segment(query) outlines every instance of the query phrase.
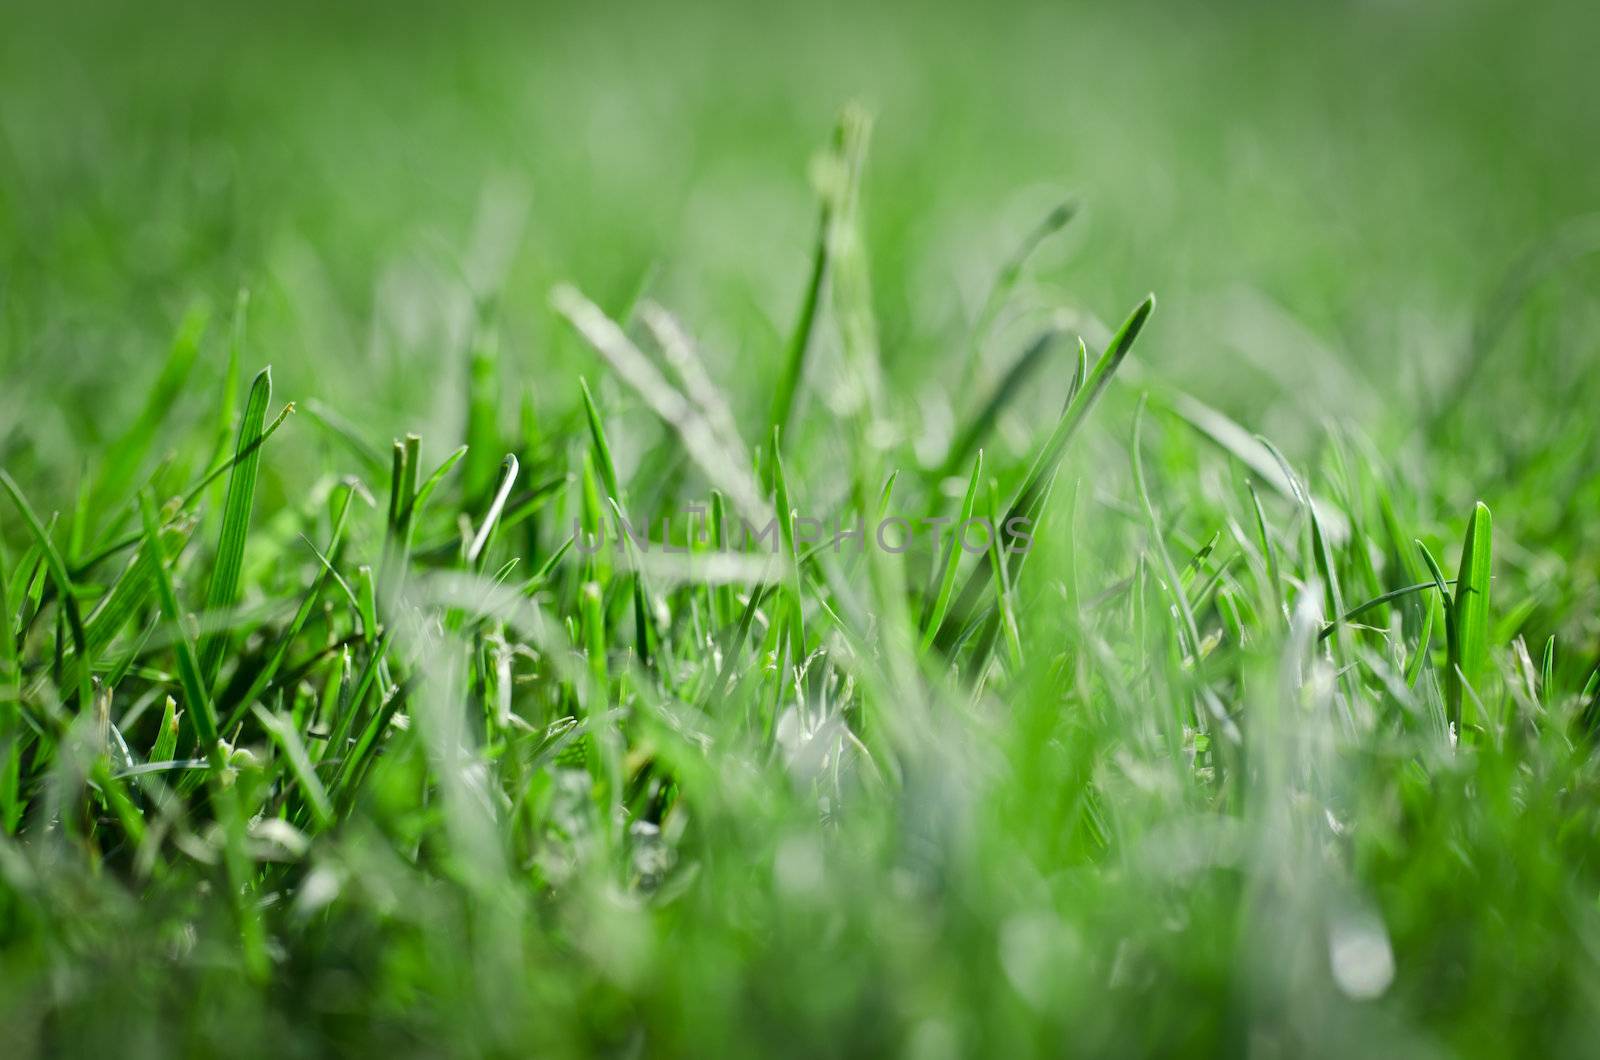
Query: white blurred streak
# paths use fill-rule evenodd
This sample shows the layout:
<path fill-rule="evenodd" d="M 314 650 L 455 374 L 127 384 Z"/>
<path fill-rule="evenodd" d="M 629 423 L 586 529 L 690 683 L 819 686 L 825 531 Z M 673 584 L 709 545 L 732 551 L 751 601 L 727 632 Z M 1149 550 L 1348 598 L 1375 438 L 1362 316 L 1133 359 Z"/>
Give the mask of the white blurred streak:
<path fill-rule="evenodd" d="M 706 416 L 677 390 L 611 319 L 572 286 L 564 284 L 552 291 L 552 304 L 606 360 L 621 379 L 637 392 L 658 416 L 678 432 L 690 457 L 699 465 L 713 485 L 721 489 L 740 513 L 764 526 L 772 514 L 748 465 L 729 455 Z"/>
<path fill-rule="evenodd" d="M 653 301 L 647 300 L 640 307 L 640 317 L 655 337 L 664 356 L 682 382 L 688 399 L 703 412 L 714 433 L 727 448 L 730 459 L 739 466 L 750 467 L 749 457 L 728 403 L 706 370 L 694 343 L 681 323 L 668 311 Z"/>
<path fill-rule="evenodd" d="M 1354 1000 L 1370 1000 L 1381 996 L 1392 982 L 1395 972 L 1394 957 L 1385 925 L 1375 910 L 1363 908 L 1334 915 L 1328 927 L 1328 943 L 1330 967 L 1335 982 L 1341 991 Z"/>
<path fill-rule="evenodd" d="M 663 553 L 655 551 L 633 551 L 616 557 L 620 569 L 635 569 L 645 574 L 653 584 L 757 585 L 774 581 L 782 569 L 775 553 L 760 557 L 748 554 L 725 552 L 693 553 Z"/>

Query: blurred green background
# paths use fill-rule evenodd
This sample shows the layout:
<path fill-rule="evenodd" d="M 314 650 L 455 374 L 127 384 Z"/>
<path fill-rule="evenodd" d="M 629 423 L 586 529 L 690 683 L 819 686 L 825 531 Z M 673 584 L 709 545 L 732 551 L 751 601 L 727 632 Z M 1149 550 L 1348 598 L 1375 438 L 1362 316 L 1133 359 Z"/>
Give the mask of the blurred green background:
<path fill-rule="evenodd" d="M 581 355 L 546 306 L 551 285 L 569 279 L 614 311 L 643 288 L 687 318 L 743 412 L 762 412 L 804 280 L 816 220 L 807 167 L 841 103 L 859 98 L 877 117 L 865 191 L 875 294 L 895 396 L 939 421 L 972 317 L 1000 262 L 1055 201 L 1076 196 L 1083 214 L 1035 263 L 1036 303 L 1117 318 L 1148 289 L 1163 307 L 1140 353 L 1149 369 L 1269 431 L 1338 405 L 1366 425 L 1389 423 L 1448 390 L 1477 315 L 1518 257 L 1594 207 L 1600 116 L 1593 89 L 1594 5 L 1397 2 L 878 7 L 853 4 L 327 5 L 133 5 L 8 3 L 0 16 L 0 457 L 70 473 L 72 455 L 128 419 L 186 304 L 202 295 L 225 312 L 241 284 L 253 294 L 248 360 L 274 363 L 282 394 L 324 398 L 380 439 L 412 427 L 437 444 L 459 435 L 464 350 L 476 299 L 495 299 L 505 347 L 540 409 L 572 407 L 567 369 Z M 223 340 L 214 329 L 211 373 L 220 379 Z M 1013 356 L 1004 332 L 986 362 Z"/>

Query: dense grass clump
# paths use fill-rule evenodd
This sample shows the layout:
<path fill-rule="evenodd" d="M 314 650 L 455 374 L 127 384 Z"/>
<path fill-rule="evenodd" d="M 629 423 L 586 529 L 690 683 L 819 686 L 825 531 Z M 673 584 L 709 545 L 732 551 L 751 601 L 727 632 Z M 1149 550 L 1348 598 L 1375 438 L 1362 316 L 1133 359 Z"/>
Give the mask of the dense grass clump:
<path fill-rule="evenodd" d="M 1200 299 L 1187 268 L 1151 255 L 1149 284 L 1094 219 L 1095 188 L 1020 198 L 956 308 L 920 263 L 943 254 L 916 207 L 957 197 L 909 162 L 928 146 L 892 141 L 881 181 L 868 109 L 847 105 L 816 155 L 770 166 L 798 218 L 792 246 L 755 255 L 728 228 L 685 226 L 687 275 L 648 218 L 589 216 L 591 188 L 564 188 L 546 223 L 514 175 L 464 174 L 439 154 L 375 179 L 345 141 L 365 135 L 392 162 L 424 127 L 463 152 L 499 134 L 446 119 L 551 119 L 549 174 L 600 173 L 626 136 L 564 126 L 524 97 L 494 33 L 342 52 L 290 16 L 206 79 L 220 94 L 209 110 L 182 76 L 120 56 L 113 15 L 74 47 L 104 60 L 72 114 L 118 115 L 189 168 L 142 183 L 143 147 L 109 130 L 104 188 L 85 190 L 84 141 L 57 140 L 49 78 L 0 109 L 15 166 L 0 181 L 7 383 L 0 421 L 0 1032 L 6 1055 L 480 1055 L 1587 1054 L 1600 1024 L 1600 694 L 1595 475 L 1595 223 L 1543 215 L 1580 191 L 1508 197 L 1536 228 L 1474 275 L 1418 222 L 1439 285 L 1467 287 L 1440 311 L 1419 279 L 1387 316 L 1326 227 L 1239 228 L 1236 242 L 1295 260 L 1279 291 Z M 1511 75 L 1406 112 L 1447 146 L 1487 160 L 1520 134 L 1478 127 L 1480 91 L 1569 131 L 1593 116 Z M 1549 55 L 1548 77 L 1566 77 L 1563 24 L 1531 20 L 1520 38 L 1477 9 L 1392 77 L 1419 86 L 1451 52 Z M 377 249 L 426 188 L 472 188 L 470 248 L 458 255 L 427 233 L 386 258 Z M 914 54 L 971 31 L 990 57 L 952 83 L 989 86 L 1029 44 L 946 11 L 904 31 Z M 1239 24 L 1241 52 L 1303 106 L 1333 104 L 1316 70 L 1278 69 L 1269 47 L 1300 39 L 1260 11 Z M 772 88 L 839 42 L 807 22 L 750 82 Z M 1158 68 L 1193 72 L 1186 36 L 1145 12 L 1086 33 L 1145 27 Z M 1414 23 L 1368 11 L 1321 42 L 1338 60 Z M 702 131 L 752 157 L 789 141 L 730 109 Z M 1335 352 L 1283 307 L 1351 326 L 1339 344 L 1419 344 L 1412 369 L 1382 351 Z M 910 98 L 964 130 L 961 94 L 884 79 L 889 114 Z M 254 184 L 281 145 L 352 180 Z M 1206 99 L 1237 104 L 1244 152 L 1272 103 L 1208 73 Z M 1285 188 L 1315 185 L 1312 142 L 1265 137 Z M 787 292 L 769 312 L 761 277 L 714 274 L 710 251 L 770 269 Z M 286 56 L 346 122 L 261 72 Z M 758 32 L 715 10 L 658 28 L 666 34 Z M 1446 150 L 1391 129 L 1373 134 L 1429 165 Z M 1456 186 L 1426 200 L 1446 219 L 1476 193 Z M 1184 100 L 1131 112 L 1186 126 Z M 1019 180 L 996 152 L 967 174 Z M 559 26 L 574 47 L 604 27 L 577 19 Z M 1206 182 L 1209 138 L 1182 142 Z M 564 252 L 530 262 L 523 245 L 544 237 Z M 675 66 L 664 83 L 710 92 Z M 154 228 L 129 207 L 149 192 Z"/>

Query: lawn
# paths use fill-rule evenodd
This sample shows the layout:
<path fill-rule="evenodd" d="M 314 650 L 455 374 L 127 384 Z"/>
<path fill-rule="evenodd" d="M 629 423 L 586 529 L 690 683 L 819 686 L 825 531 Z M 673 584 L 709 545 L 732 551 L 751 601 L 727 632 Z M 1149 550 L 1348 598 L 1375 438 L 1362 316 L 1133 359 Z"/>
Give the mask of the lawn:
<path fill-rule="evenodd" d="M 1600 394 L 1600 10 L 1584 3 L 1384 2 L 1065 5 L 401 4 L 17 2 L 0 15 L 0 1056 L 444 1056 L 1593 1055 L 1600 1028 Z"/>

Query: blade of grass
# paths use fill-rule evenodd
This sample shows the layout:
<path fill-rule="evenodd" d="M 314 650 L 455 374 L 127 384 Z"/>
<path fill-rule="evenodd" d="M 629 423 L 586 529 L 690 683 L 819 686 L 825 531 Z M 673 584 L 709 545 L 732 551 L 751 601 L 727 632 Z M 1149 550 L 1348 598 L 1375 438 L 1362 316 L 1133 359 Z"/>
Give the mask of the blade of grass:
<path fill-rule="evenodd" d="M 1053 328 L 1042 333 L 1018 356 L 992 393 L 952 443 L 945 459 L 938 469 L 937 478 L 942 480 L 951 476 L 970 459 L 972 453 L 989 434 L 1006 406 L 1022 391 L 1028 380 L 1045 362 L 1046 357 L 1062 334 L 1062 330 Z"/>
<path fill-rule="evenodd" d="M 147 549 L 141 548 L 128 563 L 112 586 L 85 620 L 86 634 L 91 659 L 100 659 L 129 620 L 142 608 L 154 585 L 154 559 Z M 171 553 L 180 552 L 187 544 L 191 526 L 168 525 L 162 529 L 166 545 Z M 73 666 L 82 666 L 82 661 L 74 654 Z"/>
<path fill-rule="evenodd" d="M 80 704 L 86 707 L 91 702 L 90 685 L 90 672 L 92 658 L 75 588 L 64 559 L 18 485 L 7 472 L 0 470 L 0 481 L 26 524 L 40 552 L 47 571 L 55 585 L 78 658 L 83 661 L 79 671 L 78 690 Z"/>
<path fill-rule="evenodd" d="M 1151 548 L 1159 561 L 1169 600 L 1181 624 L 1180 629 L 1189 651 L 1192 655 L 1195 675 L 1202 680 L 1203 664 L 1198 626 L 1178 572 L 1166 544 L 1161 522 L 1150 496 L 1144 471 L 1141 440 L 1145 403 L 1142 397 L 1135 414 L 1132 447 L 1132 463 L 1135 487 L 1145 519 Z M 1200 733 L 1207 730 L 1206 712 L 1192 706 L 1192 719 Z"/>
<path fill-rule="evenodd" d="M 475 569 L 485 555 L 486 549 L 519 471 L 519 463 L 514 454 L 507 454 L 501 464 L 501 479 L 500 484 L 479 528 L 465 552 L 465 566 Z"/>
<path fill-rule="evenodd" d="M 771 453 L 777 517 L 786 570 L 785 586 L 789 604 L 789 624 L 792 662 L 798 666 L 804 657 L 805 635 L 803 616 L 803 601 L 798 552 L 796 546 L 793 510 L 783 463 L 780 452 L 779 435 L 774 428 Z"/>
<path fill-rule="evenodd" d="M 254 502 L 260 455 L 256 442 L 262 437 L 266 414 L 271 396 L 271 370 L 263 368 L 252 384 L 239 430 L 237 451 L 240 455 L 230 476 L 216 557 L 206 601 L 207 613 L 227 611 L 237 602 L 244 549 Z M 216 633 L 205 638 L 200 647 L 200 673 L 205 687 L 210 688 L 220 670 L 227 644 L 226 633 Z"/>
<path fill-rule="evenodd" d="M 176 700 L 170 695 L 164 697 L 163 713 L 157 731 L 157 735 L 149 756 L 149 763 L 170 762 L 175 758 L 179 728 Z"/>
<path fill-rule="evenodd" d="M 9 605 L 11 573 L 5 547 L 0 542 L 0 830 L 9 835 L 14 833 L 24 811 L 20 788 L 24 733 L 21 684 L 22 675 L 18 653 L 18 632 L 14 627 L 15 614 Z"/>
<path fill-rule="evenodd" d="M 1071 440 L 1101 396 L 1118 367 L 1126 357 L 1155 307 L 1155 297 L 1150 294 L 1139 304 L 1114 336 L 1037 454 L 998 532 L 1008 535 L 1008 547 L 1013 537 L 1009 528 L 1015 518 L 1036 519 L 1046 492 Z M 985 593 L 990 572 L 987 565 L 979 565 L 971 574 L 935 638 L 935 646 L 947 654 L 962 635 Z"/>
<path fill-rule="evenodd" d="M 827 188 L 821 188 L 819 221 L 807 283 L 774 390 L 767 434 L 787 432 L 794 411 L 834 246 L 833 236 L 840 197 Z M 842 176 L 847 180 L 858 179 L 866 146 L 865 137 L 854 134 L 855 118 L 848 111 L 840 116 L 829 148 L 819 169 L 830 177 Z"/>
<path fill-rule="evenodd" d="M 1406 668 L 1405 681 L 1408 688 L 1414 688 L 1428 658 L 1434 624 L 1435 608 L 1428 605 L 1425 610 L 1422 628 L 1419 634 L 1418 645 L 1414 654 Z"/>
<path fill-rule="evenodd" d="M 939 628 L 948 610 L 958 572 L 962 549 L 960 543 L 961 528 L 972 518 L 983 467 L 983 451 L 979 449 L 958 517 L 943 556 L 936 592 L 924 623 L 921 650 L 925 652 L 930 649 Z"/>
<path fill-rule="evenodd" d="M 1262 551 L 1265 569 L 1263 573 L 1267 584 L 1263 588 L 1264 603 L 1271 605 L 1269 611 L 1274 616 L 1273 623 L 1275 628 L 1288 618 L 1289 612 L 1283 590 L 1281 571 L 1276 548 L 1273 542 L 1266 516 L 1258 494 L 1252 482 L 1246 482 L 1255 518 L 1258 543 Z"/>
<path fill-rule="evenodd" d="M 172 640 L 180 681 L 187 703 L 187 712 L 200 751 L 205 754 L 214 753 L 218 738 L 217 723 L 208 692 L 184 619 L 166 563 L 159 520 L 153 502 L 147 490 L 139 496 L 146 545 L 155 561 L 155 578 L 158 598 L 164 615 L 173 628 Z"/>
<path fill-rule="evenodd" d="M 420 439 L 413 433 L 392 443 L 389 483 L 389 495 L 383 547 L 379 567 L 385 605 L 397 593 L 404 576 L 407 552 L 405 545 L 420 471 L 416 465 L 419 457 Z"/>
<path fill-rule="evenodd" d="M 1416 593 L 1436 587 L 1436 583 L 1432 581 L 1416 583 L 1391 590 L 1364 602 L 1344 612 L 1341 621 L 1348 624 L 1369 611 Z M 1332 635 L 1336 627 L 1336 623 L 1327 623 L 1318 634 L 1319 641 Z"/>
<path fill-rule="evenodd" d="M 252 712 L 264 730 L 283 754 L 306 802 L 317 828 L 322 831 L 332 826 L 335 820 L 333 807 L 326 791 L 318 776 L 297 730 L 288 717 L 267 711 L 258 705 L 252 708 Z"/>
<path fill-rule="evenodd" d="M 1219 411 L 1184 393 L 1178 392 L 1169 395 L 1163 403 L 1198 432 L 1236 459 L 1283 497 L 1298 502 L 1302 501 L 1298 484 L 1291 481 L 1285 463 L 1266 440 L 1253 434 Z M 1350 523 L 1342 512 L 1321 497 L 1310 500 L 1333 544 L 1341 544 L 1349 539 Z"/>
<path fill-rule="evenodd" d="M 550 299 L 556 309 L 610 365 L 618 377 L 642 397 L 658 417 L 679 434 L 687 454 L 703 471 L 710 482 L 723 490 L 734 507 L 746 518 L 763 522 L 771 516 L 758 484 L 746 467 L 731 459 L 705 415 L 664 377 L 657 367 L 635 346 L 621 328 L 574 288 L 562 284 L 553 291 Z"/>
<path fill-rule="evenodd" d="M 605 431 L 603 421 L 586 380 L 580 377 L 579 381 L 587 423 L 596 454 L 596 466 L 607 493 L 620 504 L 624 501 L 616 467 Z"/>
<path fill-rule="evenodd" d="M 468 446 L 462 445 L 456 449 L 433 471 L 416 492 L 412 504 L 412 509 L 407 526 L 414 531 L 416 517 L 424 510 L 428 501 L 442 481 L 468 451 Z"/>
<path fill-rule="evenodd" d="M 222 729 L 228 732 L 241 721 L 245 712 L 264 694 L 276 676 L 291 648 L 318 605 L 330 580 L 340 580 L 329 557 L 337 556 L 356 489 L 353 483 L 348 486 L 335 520 L 326 556 L 311 546 L 322 565 L 318 575 L 305 595 L 289 625 L 280 635 L 267 662 L 256 675 L 248 689 L 233 707 Z M 350 596 L 348 586 L 344 586 L 345 594 Z"/>
<path fill-rule="evenodd" d="M 994 579 L 996 616 L 1005 641 L 1013 673 L 1021 671 L 1023 663 L 1022 649 L 1005 559 L 1001 549 L 1001 536 L 998 530 L 1000 505 L 998 485 L 991 479 L 988 494 L 988 513 L 992 524 L 997 530 L 990 535 L 988 559 L 993 569 Z"/>
<path fill-rule="evenodd" d="M 264 444 L 296 410 L 296 405 L 291 401 L 285 405 L 271 423 L 266 426 L 249 446 L 237 452 L 211 469 L 183 495 L 178 504 L 178 511 L 187 513 L 206 489 L 223 474 L 237 467 L 240 461 L 257 453 Z M 73 568 L 75 574 L 82 575 L 100 563 L 138 544 L 142 539 L 142 533 L 134 532 L 111 543 Z"/>
<path fill-rule="evenodd" d="M 1463 708 L 1470 691 L 1482 693 L 1482 683 L 1488 672 L 1488 615 L 1492 535 L 1489 509 L 1480 501 L 1474 507 L 1463 543 L 1455 597 L 1451 611 L 1454 649 L 1446 682 L 1449 719 L 1459 737 L 1463 720 Z"/>
<path fill-rule="evenodd" d="M 1453 597 L 1449 589 L 1447 580 L 1443 574 L 1442 569 L 1433 555 L 1424 543 L 1419 540 L 1413 541 L 1434 579 L 1434 584 L 1447 608 L 1454 608 Z"/>

